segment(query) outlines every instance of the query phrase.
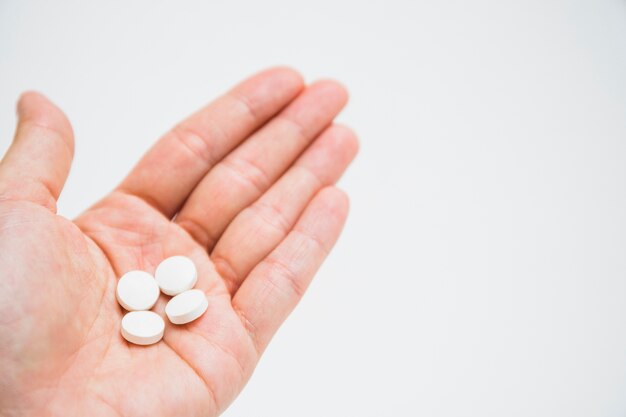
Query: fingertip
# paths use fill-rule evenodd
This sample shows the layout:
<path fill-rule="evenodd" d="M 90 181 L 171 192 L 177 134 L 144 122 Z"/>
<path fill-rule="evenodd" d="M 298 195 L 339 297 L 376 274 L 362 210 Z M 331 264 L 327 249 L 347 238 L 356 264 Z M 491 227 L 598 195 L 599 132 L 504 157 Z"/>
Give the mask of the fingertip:
<path fill-rule="evenodd" d="M 21 94 L 18 100 L 16 108 L 18 117 L 20 123 L 30 123 L 48 129 L 55 131 L 64 138 L 69 138 L 73 149 L 73 130 L 70 121 L 62 110 L 41 93 L 34 91 L 26 91 Z"/>
<path fill-rule="evenodd" d="M 317 88 L 324 90 L 324 94 L 334 95 L 344 106 L 348 101 L 349 97 L 349 93 L 347 88 L 341 83 L 333 79 L 319 79 L 312 83 L 311 87 L 315 86 Z"/>
<path fill-rule="evenodd" d="M 341 205 L 344 215 L 348 215 L 347 214 L 350 208 L 350 199 L 348 193 L 343 190 L 339 188 L 335 187 L 334 188 L 336 197 L 340 202 L 339 204 Z"/>
<path fill-rule="evenodd" d="M 282 87 L 284 89 L 296 93 L 304 89 L 305 85 L 303 76 L 296 70 L 287 66 L 274 66 L 261 71 L 249 78 L 249 81 L 256 82 L 260 80 L 270 81 L 274 88 Z"/>
<path fill-rule="evenodd" d="M 299 71 L 292 67 L 285 65 L 279 65 L 268 68 L 262 72 L 283 78 L 287 81 L 294 85 L 298 85 L 304 87 L 305 82 L 303 77 Z"/>
<path fill-rule="evenodd" d="M 231 92 L 238 98 L 246 103 L 254 117 L 260 120 L 264 120 L 268 117 L 272 116 L 278 110 L 284 107 L 300 94 L 305 87 L 303 78 L 298 72 L 288 67 L 274 67 L 259 72 L 253 75 L 234 87 Z"/>
<path fill-rule="evenodd" d="M 292 118 L 300 120 L 300 124 L 306 126 L 316 127 L 321 124 L 328 125 L 332 120 L 341 110 L 345 106 L 347 99 L 347 92 L 343 86 L 336 82 L 331 80 L 319 80 L 309 84 L 293 103 L 284 110 L 283 115 Z M 314 133 L 318 133 L 317 129 Z"/>
<path fill-rule="evenodd" d="M 332 131 L 333 135 L 341 148 L 345 150 L 349 156 L 351 161 L 355 157 L 359 150 L 360 145 L 359 140 L 357 135 L 353 129 L 345 125 L 339 124 L 334 124 L 328 129 Z"/>
<path fill-rule="evenodd" d="M 322 185 L 333 184 L 337 182 L 354 159 L 358 151 L 358 140 L 356 135 L 353 130 L 344 125 L 332 124 L 321 134 L 299 159 L 296 164 L 304 167 L 311 172 L 314 173 Z"/>
<path fill-rule="evenodd" d="M 30 90 L 22 92 L 18 98 L 16 105 L 16 113 L 20 120 L 22 120 L 30 117 L 33 113 L 31 109 L 38 107 L 37 104 L 47 99 L 40 93 L 35 91 Z"/>
<path fill-rule="evenodd" d="M 325 207 L 325 211 L 326 211 L 341 222 L 345 219 L 349 211 L 350 203 L 347 193 L 335 186 L 327 186 L 320 191 L 317 196 L 319 200 Z"/>

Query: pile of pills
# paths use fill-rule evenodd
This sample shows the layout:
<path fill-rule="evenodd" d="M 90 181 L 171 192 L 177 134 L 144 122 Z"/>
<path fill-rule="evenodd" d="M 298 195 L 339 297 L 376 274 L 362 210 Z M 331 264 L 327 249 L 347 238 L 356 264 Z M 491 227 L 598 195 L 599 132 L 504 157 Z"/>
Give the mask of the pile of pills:
<path fill-rule="evenodd" d="M 157 302 L 160 292 L 173 297 L 169 301 L 165 308 L 165 312 L 171 323 L 179 325 L 188 323 L 200 317 L 208 309 L 208 301 L 204 293 L 200 290 L 193 288 L 197 281 L 197 270 L 192 260 L 183 256 L 172 256 L 161 262 L 156 269 L 154 277 L 145 271 L 136 270 L 125 273 L 117 283 L 116 296 L 120 305 L 129 312 L 122 318 L 121 329 L 122 336 L 129 342 L 140 345 L 147 345 L 157 343 L 163 336 L 165 324 L 161 316 L 150 310 Z"/>

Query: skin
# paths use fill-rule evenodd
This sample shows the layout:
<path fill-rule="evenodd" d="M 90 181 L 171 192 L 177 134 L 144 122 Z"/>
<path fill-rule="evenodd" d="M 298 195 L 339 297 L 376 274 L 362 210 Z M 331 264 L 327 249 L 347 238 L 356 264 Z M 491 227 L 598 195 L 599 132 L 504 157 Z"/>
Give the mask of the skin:
<path fill-rule="evenodd" d="M 216 416 L 228 407 L 245 385 L 273 335 L 297 303 L 339 235 L 348 213 L 348 199 L 334 186 L 357 152 L 357 139 L 350 129 L 332 123 L 347 101 L 347 93 L 340 84 L 327 80 L 305 85 L 299 74 L 289 68 L 273 68 L 252 76 L 166 133 L 144 156 L 119 186 L 73 221 L 56 214 L 56 203 L 69 171 L 73 153 L 73 134 L 69 121 L 59 109 L 39 93 L 24 93 L 17 104 L 18 124 L 13 143 L 0 163 L 0 266 L 2 285 L 0 296 L 0 414 L 4 416 L 36 415 L 41 416 Z M 120 336 L 120 324 L 124 311 L 115 300 L 116 279 L 129 270 L 140 269 L 153 273 L 160 260 L 173 255 L 185 255 L 194 260 L 199 272 L 198 286 L 209 298 L 208 312 L 194 322 L 179 327 L 166 321 L 164 340 L 152 346 L 135 346 Z M 169 297 L 162 296 L 153 310 L 164 316 L 164 307 Z"/>

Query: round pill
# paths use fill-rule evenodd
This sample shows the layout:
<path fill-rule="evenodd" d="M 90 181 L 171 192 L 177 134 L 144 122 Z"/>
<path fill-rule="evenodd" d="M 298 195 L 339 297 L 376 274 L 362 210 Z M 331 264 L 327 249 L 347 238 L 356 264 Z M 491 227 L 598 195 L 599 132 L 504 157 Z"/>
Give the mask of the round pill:
<path fill-rule="evenodd" d="M 119 303 L 122 307 L 129 311 L 133 311 L 148 310 L 154 306 L 159 296 L 159 286 L 153 277 L 147 272 L 135 270 L 125 273 L 120 279 L 117 284 L 116 296 Z"/>
<path fill-rule="evenodd" d="M 127 313 L 122 319 L 121 328 L 122 336 L 129 342 L 140 345 L 149 345 L 158 342 L 163 336 L 165 324 L 161 316 L 151 311 L 135 311 Z"/>
<path fill-rule="evenodd" d="M 191 322 L 201 316 L 208 309 L 208 301 L 204 292 L 198 289 L 192 289 L 177 295 L 168 302 L 165 308 L 166 314 L 171 322 L 175 324 L 183 324 Z"/>
<path fill-rule="evenodd" d="M 155 278 L 163 293 L 169 295 L 174 296 L 192 288 L 195 284 L 197 280 L 197 271 L 195 265 L 192 260 L 184 256 L 172 256 L 162 261 L 158 266 L 155 273 Z"/>

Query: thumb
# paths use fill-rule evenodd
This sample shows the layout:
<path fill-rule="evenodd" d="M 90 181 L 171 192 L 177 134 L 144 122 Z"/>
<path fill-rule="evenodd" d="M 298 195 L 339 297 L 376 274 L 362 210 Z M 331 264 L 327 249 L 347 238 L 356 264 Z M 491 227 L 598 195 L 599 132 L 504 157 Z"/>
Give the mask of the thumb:
<path fill-rule="evenodd" d="M 0 163 L 0 199 L 29 201 L 44 206 L 54 212 L 56 211 L 56 203 L 69 172 L 74 150 L 73 132 L 69 121 L 62 111 L 41 94 L 34 92 L 27 92 L 22 95 L 17 103 L 18 124 L 13 142 Z"/>

